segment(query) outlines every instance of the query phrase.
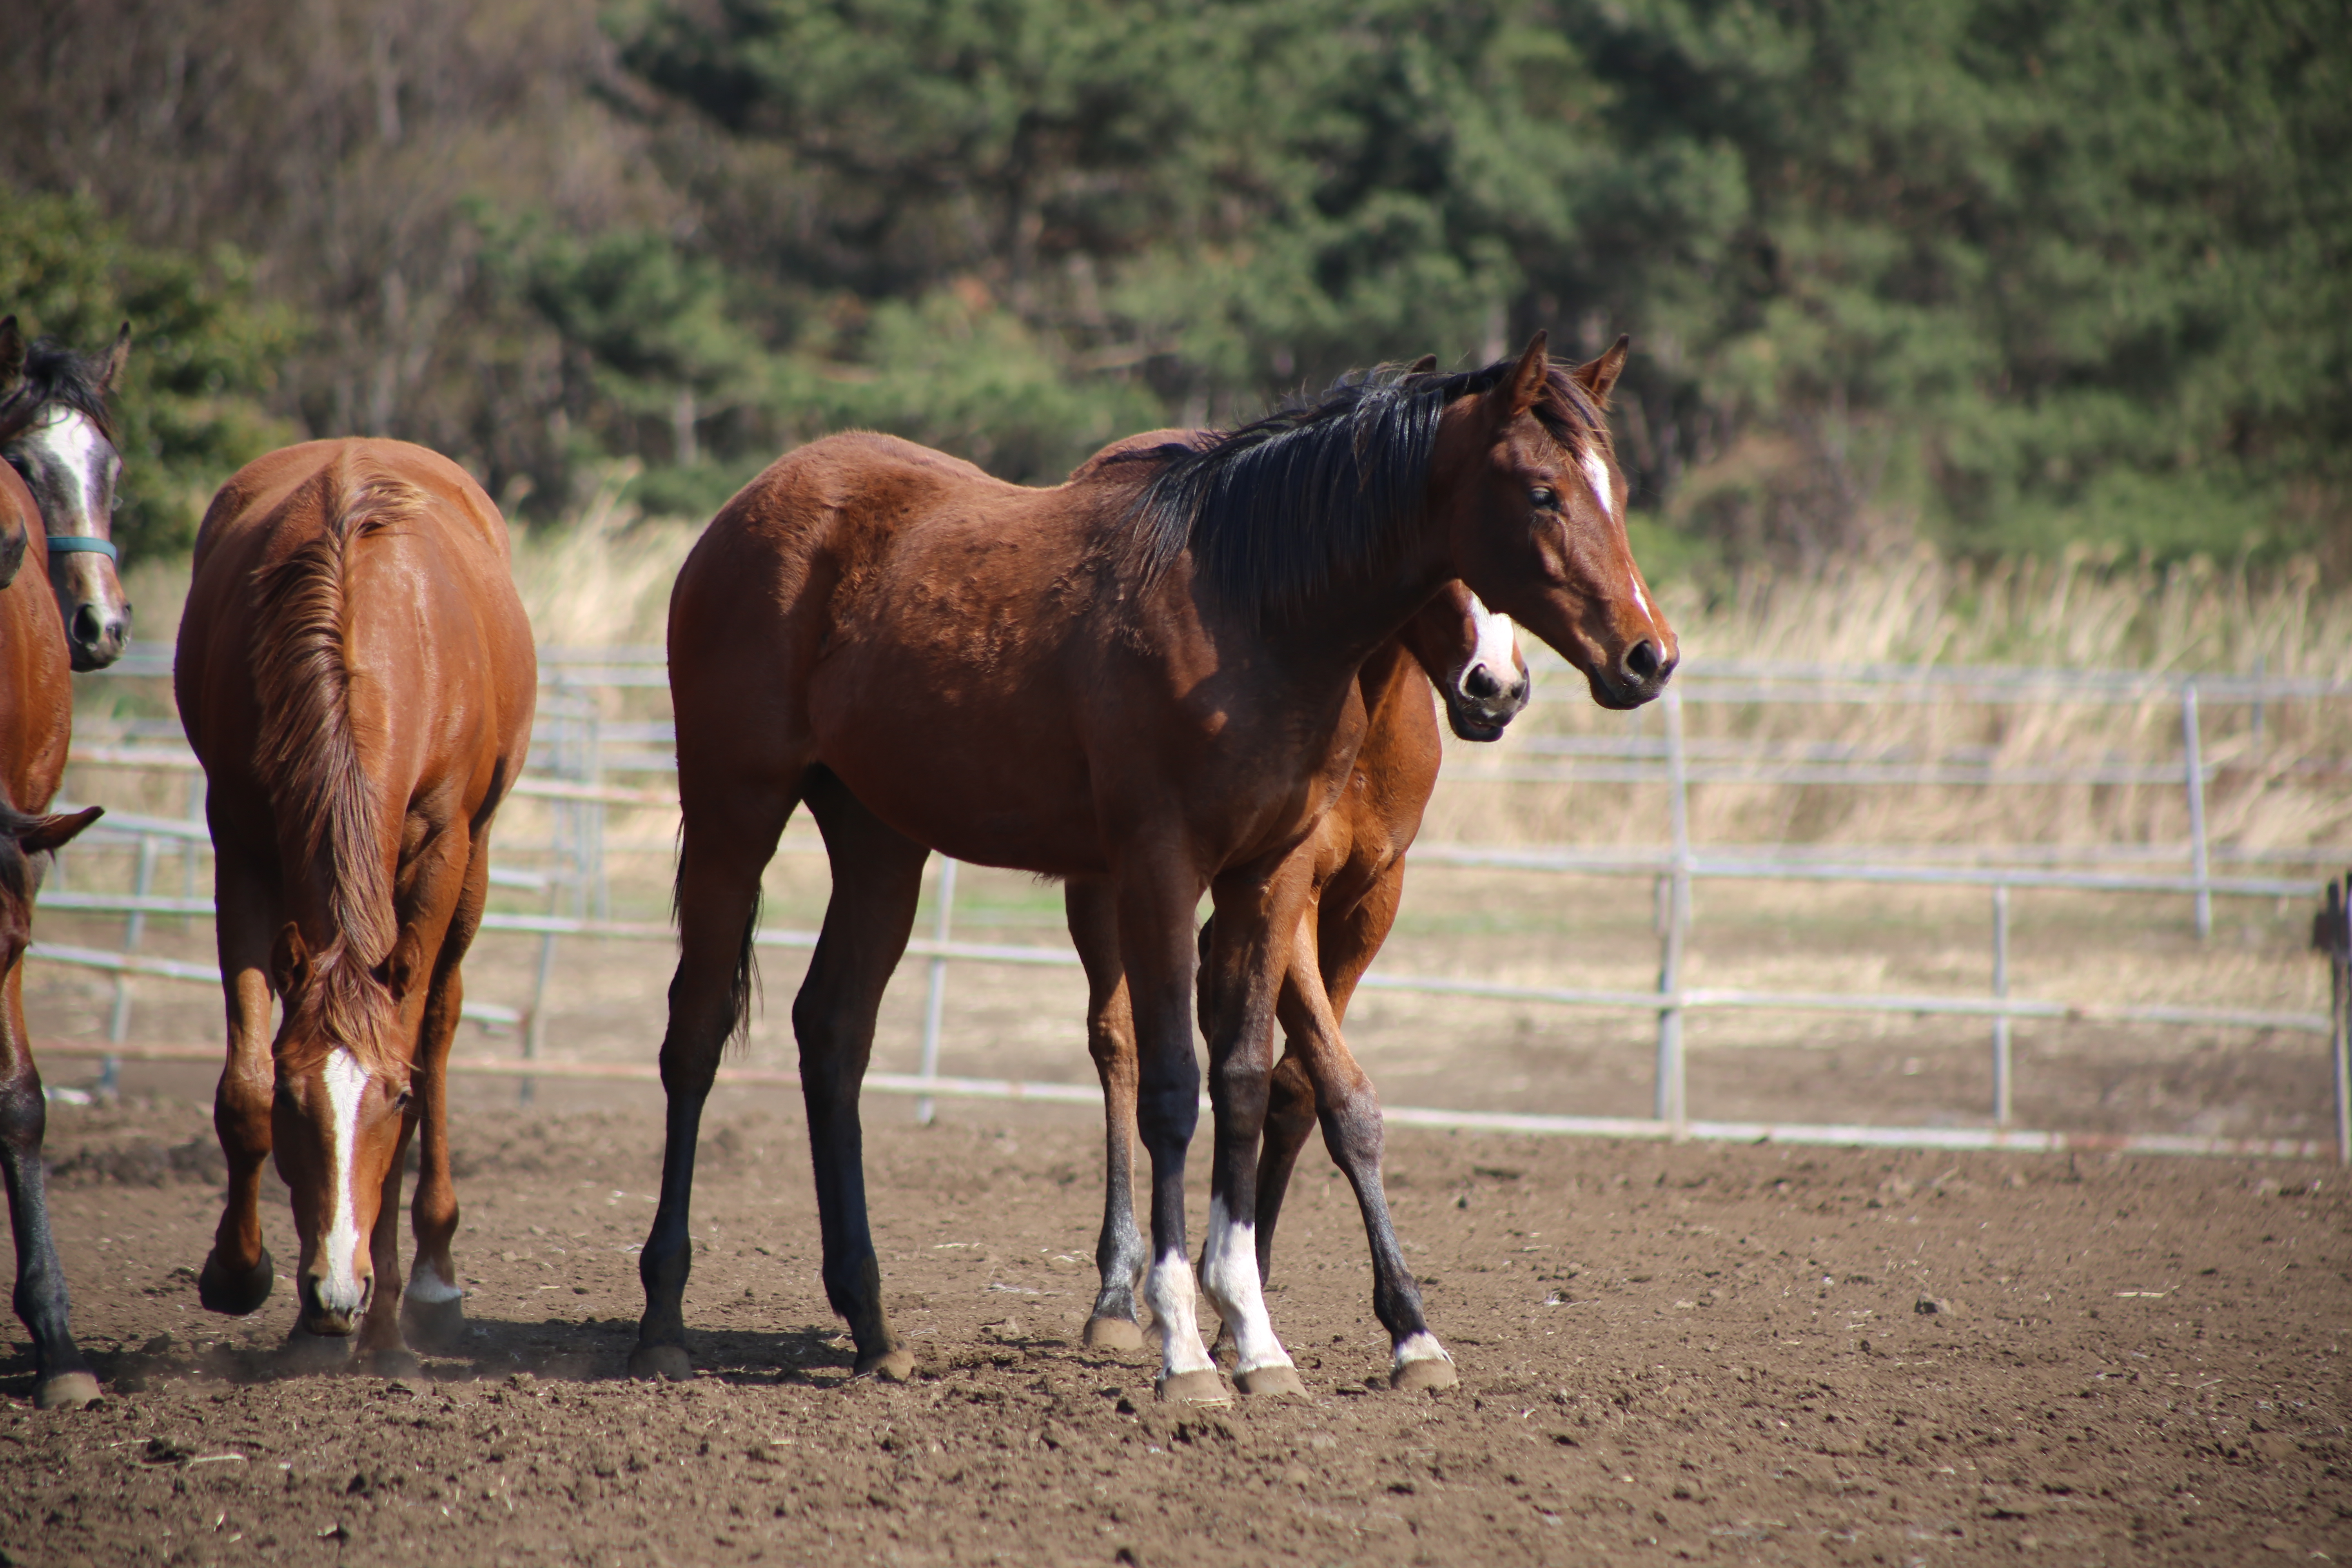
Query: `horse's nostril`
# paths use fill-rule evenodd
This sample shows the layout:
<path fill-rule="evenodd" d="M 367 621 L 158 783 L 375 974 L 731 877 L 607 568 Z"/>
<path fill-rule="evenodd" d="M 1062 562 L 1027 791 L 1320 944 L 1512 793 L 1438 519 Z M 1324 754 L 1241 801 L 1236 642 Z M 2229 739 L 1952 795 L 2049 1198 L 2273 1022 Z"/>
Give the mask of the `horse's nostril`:
<path fill-rule="evenodd" d="M 1474 665 L 1464 677 L 1461 683 L 1464 695 L 1476 700 L 1488 700 L 1499 694 L 1504 688 L 1486 664 Z"/>
<path fill-rule="evenodd" d="M 86 605 L 76 612 L 71 624 L 71 630 L 74 640 L 86 647 L 97 644 L 103 635 L 102 623 L 95 608 Z"/>
<path fill-rule="evenodd" d="M 1647 680 L 1656 676 L 1661 667 L 1661 657 L 1656 645 L 1648 638 L 1635 642 L 1623 657 L 1622 665 L 1627 673 L 1637 679 Z"/>

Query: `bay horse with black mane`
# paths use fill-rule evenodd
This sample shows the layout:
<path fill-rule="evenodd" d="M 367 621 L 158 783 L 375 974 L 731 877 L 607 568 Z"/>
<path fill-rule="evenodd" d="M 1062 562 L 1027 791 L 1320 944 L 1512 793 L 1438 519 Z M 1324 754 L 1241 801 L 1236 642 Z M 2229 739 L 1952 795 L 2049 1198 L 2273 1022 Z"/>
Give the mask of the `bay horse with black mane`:
<path fill-rule="evenodd" d="M 456 463 L 404 442 L 352 438 L 294 446 L 249 463 L 217 493 L 201 526 L 173 673 L 180 714 L 205 773 L 228 1045 L 214 1115 L 229 1171 L 228 1199 L 197 1288 L 206 1309 L 248 1314 L 269 1296 L 275 1271 L 258 1226 L 259 1168 L 272 1153 L 290 1192 L 299 1244 L 298 1335 L 356 1336 L 362 1364 L 390 1374 L 415 1366 L 408 1336 L 434 1349 L 462 1328 L 462 1284 L 450 1250 L 458 1215 L 447 1150 L 446 1064 L 463 1001 L 459 965 L 478 927 L 487 893 L 492 816 L 524 766 L 536 697 L 536 654 L 509 571 L 507 531 L 495 504 Z M 416 1258 L 404 1292 L 398 1276 L 397 1222 L 404 1156 L 412 1134 L 422 1137 L 413 1221 Z M 272 1038 L 272 995 L 284 1013 Z"/>
<path fill-rule="evenodd" d="M 47 573 L 76 672 L 104 668 L 117 660 L 128 645 L 132 613 L 119 579 L 119 554 L 110 536 L 121 464 L 107 400 L 128 358 L 130 330 L 126 321 L 104 355 L 83 355 L 68 345 L 45 337 L 26 346 L 13 315 L 0 319 L 0 455 L 21 478 L 37 502 L 47 541 Z"/>
<path fill-rule="evenodd" d="M 1228 1396 L 1199 1332 L 1185 1234 L 1182 1174 L 1202 1081 L 1192 1047 L 1197 901 L 1215 899 L 1207 958 L 1209 1088 L 1215 1121 L 1203 1285 L 1237 1339 L 1237 1384 L 1255 1394 L 1301 1386 L 1264 1309 L 1251 1226 L 1276 1006 L 1312 872 L 1294 853 L 1347 784 L 1365 729 L 1360 668 L 1451 579 L 1569 658 L 1605 707 L 1633 708 L 1661 691 L 1677 655 L 1625 542 L 1622 495 L 1599 407 L 1620 353 L 1574 372 L 1551 365 L 1540 334 L 1522 355 L 1473 373 L 1375 375 L 1183 454 L 1156 448 L 1049 490 L 1026 489 L 906 441 L 868 433 L 829 437 L 783 457 L 722 509 L 685 563 L 672 597 L 668 638 L 683 823 L 678 886 L 681 952 L 660 1059 L 669 1114 L 660 1202 L 640 1263 L 647 1304 L 631 1368 L 637 1375 L 687 1375 L 682 1308 L 695 1137 L 724 1043 L 747 1022 L 761 874 L 793 809 L 807 801 L 827 842 L 835 889 L 794 1014 L 830 1302 L 850 1323 L 859 1371 L 903 1378 L 914 1361 L 887 1325 L 866 1211 L 857 1102 L 880 996 L 908 938 L 927 852 L 1091 883 L 1114 912 L 1138 1044 L 1138 1127 L 1151 1161 L 1152 1266 L 1145 1292 L 1160 1337 L 1160 1395 L 1180 1402 Z"/>
<path fill-rule="evenodd" d="M 32 1334 L 36 1368 L 35 1403 L 39 1408 L 80 1407 L 100 1397 L 100 1385 L 70 1335 L 68 1291 L 47 1220 L 43 1149 L 47 1105 L 23 1016 L 22 979 L 36 894 L 53 853 L 101 815 L 96 806 L 73 814 L 44 815 L 60 783 L 69 750 L 72 706 L 68 648 L 49 591 L 40 514 L 34 498 L 14 471 L 0 467 L 0 1176 L 5 1176 L 16 1263 L 13 1306 Z"/>
<path fill-rule="evenodd" d="M 1450 1358 L 1427 1325 L 1416 1283 L 1403 1259 L 1381 1183 L 1383 1129 L 1377 1095 L 1339 1030 L 1354 988 L 1392 928 L 1402 900 L 1405 858 L 1436 783 L 1443 752 L 1431 691 L 1435 689 L 1455 736 L 1479 743 L 1497 740 L 1529 700 L 1532 690 L 1509 619 L 1494 614 L 1457 582 L 1449 584 L 1361 666 L 1358 679 L 1367 726 L 1346 790 L 1294 855 L 1309 858 L 1309 892 L 1276 1009 L 1286 1047 L 1275 1067 L 1259 1165 L 1255 1241 L 1262 1280 L 1269 1273 L 1273 1236 L 1295 1163 L 1319 1120 L 1328 1150 L 1357 1194 L 1372 1255 L 1375 1312 L 1390 1331 L 1393 1387 L 1447 1387 L 1458 1381 Z M 1137 1065 L 1131 1015 L 1118 957 L 1115 914 L 1093 882 L 1073 881 L 1067 888 L 1068 924 L 1089 980 L 1088 1043 L 1106 1100 L 1106 1209 L 1096 1253 L 1101 1287 L 1081 1337 L 1089 1348 L 1131 1351 L 1143 1343 L 1135 1300 L 1149 1255 L 1137 1227 L 1131 1194 Z M 1163 431 L 1121 442 L 1096 458 L 1097 463 L 1156 444 L 1202 445 L 1202 432 Z M 1204 993 L 1203 1019 L 1216 1010 Z"/>

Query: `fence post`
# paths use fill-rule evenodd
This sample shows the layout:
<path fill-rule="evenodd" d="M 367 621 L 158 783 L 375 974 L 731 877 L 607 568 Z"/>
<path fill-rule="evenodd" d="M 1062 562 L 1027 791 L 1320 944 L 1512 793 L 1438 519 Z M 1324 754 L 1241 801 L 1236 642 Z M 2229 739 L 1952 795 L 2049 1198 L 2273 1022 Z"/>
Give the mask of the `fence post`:
<path fill-rule="evenodd" d="M 132 981 L 128 971 L 117 971 L 107 1037 L 110 1043 L 120 1044 L 127 1038 L 132 999 Z M 133 892 L 142 898 L 152 893 L 162 841 L 152 834 L 141 835 Z M 126 955 L 136 952 L 142 943 L 146 917 L 143 911 L 134 910 L 126 919 L 122 950 Z M 110 1056 L 101 1070 L 110 1076 L 115 1069 L 115 1063 Z"/>
<path fill-rule="evenodd" d="M 918 1076 L 927 1079 L 936 1077 L 948 963 L 944 955 L 934 955 L 929 963 L 929 983 Z M 941 854 L 935 891 L 936 900 L 934 940 L 944 944 L 950 938 L 958 862 Z M 934 1119 L 935 1106 L 930 1095 L 919 1097 L 915 1110 L 918 1123 L 929 1126 Z"/>
<path fill-rule="evenodd" d="M 2330 881 L 2324 920 L 2331 966 L 2331 1042 L 2336 1141 L 2339 1164 L 2352 1168 L 2352 873 L 2347 873 L 2339 882 Z"/>
<path fill-rule="evenodd" d="M 2186 783 L 2195 884 L 2195 926 L 2200 940 L 2210 937 L 2211 929 L 2211 898 L 2209 884 L 2209 863 L 2197 687 L 2193 680 L 2185 682 L 2182 689 L 2182 721 L 2186 765 Z"/>
<path fill-rule="evenodd" d="M 1995 1016 L 1992 1035 L 1993 1116 L 1996 1127 L 2008 1127 L 2011 1118 L 2011 1019 L 2004 1013 Z M 2009 947 L 2009 886 L 1999 882 L 1992 889 L 1993 930 L 1992 993 L 1995 1000 L 2005 1002 L 2010 994 L 2008 967 Z"/>
<path fill-rule="evenodd" d="M 1684 1011 L 1680 1004 L 1684 954 L 1690 916 L 1692 859 L 1689 843 L 1683 717 L 1678 690 L 1670 686 L 1662 699 L 1666 743 L 1673 865 L 1657 988 L 1660 996 L 1654 1100 L 1654 1119 L 1668 1124 L 1670 1135 L 1678 1142 L 1685 1136 L 1687 1120 L 1684 1042 Z"/>

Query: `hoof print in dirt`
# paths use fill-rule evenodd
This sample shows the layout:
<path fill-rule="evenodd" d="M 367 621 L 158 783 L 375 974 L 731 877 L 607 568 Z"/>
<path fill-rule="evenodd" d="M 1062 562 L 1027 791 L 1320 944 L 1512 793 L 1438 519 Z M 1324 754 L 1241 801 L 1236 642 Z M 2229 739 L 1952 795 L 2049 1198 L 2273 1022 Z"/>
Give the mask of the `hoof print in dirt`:
<path fill-rule="evenodd" d="M 197 1281 L 199 1302 L 206 1310 L 237 1317 L 252 1313 L 268 1300 L 275 1282 L 274 1261 L 265 1247 L 253 1268 L 233 1276 L 215 1252 L 209 1254 Z"/>
<path fill-rule="evenodd" d="M 1440 1358 L 1410 1360 L 1397 1366 L 1391 1374 L 1390 1385 L 1392 1390 L 1402 1392 L 1451 1388 L 1459 1385 L 1458 1373 L 1451 1361 Z"/>
<path fill-rule="evenodd" d="M 408 1343 L 430 1353 L 453 1353 L 462 1348 L 467 1332 L 461 1297 L 454 1297 L 443 1301 L 424 1301 L 412 1295 L 404 1297 L 401 1312 L 402 1333 Z"/>
<path fill-rule="evenodd" d="M 373 1351 L 354 1359 L 356 1369 L 369 1376 L 390 1380 L 415 1379 L 423 1374 L 423 1360 L 412 1350 L 403 1346 Z"/>
<path fill-rule="evenodd" d="M 870 1376 L 882 1382 L 901 1383 L 910 1380 L 914 1373 L 915 1358 L 911 1352 L 904 1347 L 895 1347 L 870 1360 L 859 1360 L 852 1375 L 858 1377 Z"/>
<path fill-rule="evenodd" d="M 628 1364 L 629 1377 L 641 1381 L 688 1382 L 694 1375 L 692 1363 L 685 1348 L 678 1345 L 641 1345 L 631 1353 Z"/>
<path fill-rule="evenodd" d="M 1162 1376 L 1156 1385 L 1157 1395 L 1162 1403 L 1203 1405 L 1232 1405 L 1234 1396 L 1219 1373 L 1212 1368 Z"/>
<path fill-rule="evenodd" d="M 1134 1320 L 1111 1317 L 1095 1317 L 1089 1319 L 1082 1331 L 1081 1342 L 1084 1348 L 1092 1351 L 1131 1352 L 1140 1351 L 1144 1345 L 1143 1331 Z"/>
<path fill-rule="evenodd" d="M 1255 1398 L 1278 1397 L 1304 1397 L 1307 1390 L 1294 1365 L 1282 1363 L 1235 1373 L 1234 1379 L 1234 1385 L 1242 1394 Z"/>
<path fill-rule="evenodd" d="M 352 1364 L 352 1342 L 347 1336 L 313 1334 L 298 1327 L 291 1331 L 276 1358 L 275 1371 L 284 1375 L 297 1375 L 341 1370 Z"/>
<path fill-rule="evenodd" d="M 37 1408 L 43 1410 L 76 1410 L 84 1408 L 100 1401 L 103 1394 L 98 1378 L 87 1372 L 75 1372 L 59 1374 L 46 1380 L 36 1388 L 34 1402 Z"/>

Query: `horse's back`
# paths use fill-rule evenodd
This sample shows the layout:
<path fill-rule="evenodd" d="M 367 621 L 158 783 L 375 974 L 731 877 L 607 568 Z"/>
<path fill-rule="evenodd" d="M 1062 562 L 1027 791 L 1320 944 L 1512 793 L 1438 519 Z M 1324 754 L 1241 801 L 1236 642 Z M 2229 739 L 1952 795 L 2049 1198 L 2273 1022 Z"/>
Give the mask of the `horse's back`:
<path fill-rule="evenodd" d="M 42 518 L 33 496 L 13 468 L 0 464 L 0 534 L 21 527 L 24 556 L 16 574 L 0 594 L 0 786 L 11 805 L 28 813 L 45 809 L 57 790 L 64 768 L 70 738 L 71 696 L 69 655 L 57 603 L 49 584 Z"/>
<path fill-rule="evenodd" d="M 536 668 L 529 625 L 512 582 L 505 529 L 494 504 L 461 468 L 437 454 L 404 442 L 358 438 L 305 443 L 257 458 L 222 487 L 203 521 L 174 672 L 184 725 L 209 771 L 250 775 L 259 728 L 257 678 L 286 629 L 276 620 L 273 583 L 307 549 L 332 548 L 353 721 L 394 773 L 482 773 L 506 760 L 505 779 L 520 769 L 535 696 Z"/>

